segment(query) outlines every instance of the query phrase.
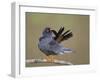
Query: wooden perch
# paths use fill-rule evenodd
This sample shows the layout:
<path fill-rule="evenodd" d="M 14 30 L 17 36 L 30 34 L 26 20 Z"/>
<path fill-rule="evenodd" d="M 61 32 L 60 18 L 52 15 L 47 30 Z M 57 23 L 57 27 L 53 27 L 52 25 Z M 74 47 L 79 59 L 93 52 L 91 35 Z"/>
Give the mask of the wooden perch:
<path fill-rule="evenodd" d="M 52 63 L 64 65 L 72 65 L 72 63 L 65 61 L 59 60 L 55 60 L 52 62 L 47 62 L 47 60 L 45 59 L 28 59 L 27 58 L 26 63 Z"/>

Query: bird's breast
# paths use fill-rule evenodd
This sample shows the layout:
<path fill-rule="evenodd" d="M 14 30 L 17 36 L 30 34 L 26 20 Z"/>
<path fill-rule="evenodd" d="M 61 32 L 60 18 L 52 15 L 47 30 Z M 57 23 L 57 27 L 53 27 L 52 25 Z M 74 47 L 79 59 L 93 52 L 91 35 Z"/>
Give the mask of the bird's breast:
<path fill-rule="evenodd" d="M 48 45 L 51 41 L 53 39 L 49 38 L 46 38 L 42 39 L 40 42 L 39 40 L 39 45 L 38 43 L 39 48 L 43 50 L 49 48 L 49 45 Z"/>

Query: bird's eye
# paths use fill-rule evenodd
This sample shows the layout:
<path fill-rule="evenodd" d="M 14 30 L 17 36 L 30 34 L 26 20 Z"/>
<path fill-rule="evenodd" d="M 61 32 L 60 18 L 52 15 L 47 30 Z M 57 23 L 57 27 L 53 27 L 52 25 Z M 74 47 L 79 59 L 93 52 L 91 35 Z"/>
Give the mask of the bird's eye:
<path fill-rule="evenodd" d="M 46 32 L 50 32 L 50 29 L 47 29 Z"/>

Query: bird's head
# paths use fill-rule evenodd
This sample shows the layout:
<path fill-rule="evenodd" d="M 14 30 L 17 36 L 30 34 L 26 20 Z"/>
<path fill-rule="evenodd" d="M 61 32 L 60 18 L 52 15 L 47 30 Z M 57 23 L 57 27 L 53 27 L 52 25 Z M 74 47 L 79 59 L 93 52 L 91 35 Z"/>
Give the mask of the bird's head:
<path fill-rule="evenodd" d="M 43 36 L 48 36 L 46 37 L 52 36 L 52 32 L 50 27 L 46 27 L 43 31 Z"/>
<path fill-rule="evenodd" d="M 49 33 L 51 30 L 49 27 L 47 27 L 44 29 L 44 33 L 45 32 Z"/>

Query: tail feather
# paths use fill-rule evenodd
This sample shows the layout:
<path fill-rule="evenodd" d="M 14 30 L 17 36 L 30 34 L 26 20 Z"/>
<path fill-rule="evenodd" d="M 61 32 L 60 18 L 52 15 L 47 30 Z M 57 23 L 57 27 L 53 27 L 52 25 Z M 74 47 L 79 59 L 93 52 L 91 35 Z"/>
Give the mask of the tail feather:
<path fill-rule="evenodd" d="M 62 33 L 64 31 L 64 27 L 61 27 L 58 32 L 55 39 L 59 38 L 59 37 Z"/>
<path fill-rule="evenodd" d="M 63 41 L 68 39 L 73 36 L 72 32 L 69 31 L 71 30 L 67 30 L 67 31 L 63 33 L 64 29 L 64 27 L 61 27 L 57 33 L 55 30 L 52 30 L 52 32 L 53 32 L 55 36 L 54 39 L 59 43 Z"/>
<path fill-rule="evenodd" d="M 72 49 L 68 48 L 64 48 L 63 51 L 64 49 L 64 53 L 72 53 L 73 52 Z"/>
<path fill-rule="evenodd" d="M 62 40 L 61 41 L 67 40 L 68 39 L 72 37 L 73 36 L 72 32 L 69 33 L 63 36 Z"/>
<path fill-rule="evenodd" d="M 55 36 L 54 39 L 57 40 L 62 34 L 64 30 L 64 27 L 61 27 L 57 33 L 55 30 L 52 30 L 52 32 L 53 32 Z"/>
<path fill-rule="evenodd" d="M 57 32 L 54 30 L 50 30 L 54 33 L 55 37 L 57 36 Z"/>
<path fill-rule="evenodd" d="M 70 30 L 67 30 L 66 32 L 62 34 L 62 36 L 66 35 L 69 31 L 70 33 Z"/>

